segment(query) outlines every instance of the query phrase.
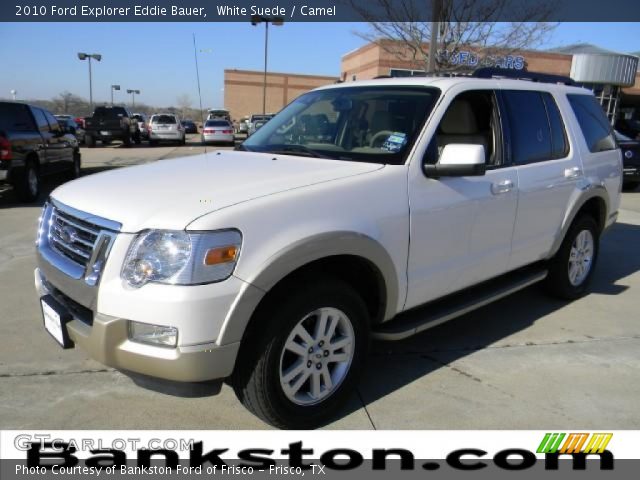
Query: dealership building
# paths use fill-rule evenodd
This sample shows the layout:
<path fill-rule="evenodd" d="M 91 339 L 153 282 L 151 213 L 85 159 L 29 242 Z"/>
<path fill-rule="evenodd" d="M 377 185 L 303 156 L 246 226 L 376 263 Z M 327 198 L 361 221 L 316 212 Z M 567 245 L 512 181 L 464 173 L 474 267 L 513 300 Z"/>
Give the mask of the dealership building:
<path fill-rule="evenodd" d="M 526 71 L 546 73 L 571 77 L 577 83 L 593 90 L 610 119 L 640 119 L 640 72 L 638 68 L 638 57 L 640 53 L 628 54 L 609 51 L 590 44 L 577 44 L 549 51 L 522 51 L 505 55 L 494 55 L 480 59 L 472 50 L 458 52 L 455 57 L 449 58 L 449 63 L 470 71 L 481 66 L 492 66 L 522 72 L 522 78 L 526 78 Z M 316 87 L 341 81 L 346 82 L 369 79 L 382 76 L 411 76 L 423 74 L 422 66 L 412 59 L 408 50 L 400 42 L 382 41 L 368 44 L 342 56 L 340 76 L 333 77 L 269 72 L 267 76 L 266 112 L 277 112 L 297 96 Z M 262 111 L 264 72 L 241 70 L 225 70 L 225 107 L 230 110 L 234 119 Z"/>

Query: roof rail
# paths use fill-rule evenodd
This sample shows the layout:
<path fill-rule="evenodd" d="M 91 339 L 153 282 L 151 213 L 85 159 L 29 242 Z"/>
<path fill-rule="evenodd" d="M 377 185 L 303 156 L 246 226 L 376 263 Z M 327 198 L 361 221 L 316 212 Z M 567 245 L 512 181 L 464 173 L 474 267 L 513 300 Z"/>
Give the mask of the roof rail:
<path fill-rule="evenodd" d="M 575 82 L 571 78 L 566 76 L 534 72 L 507 69 L 492 67 L 490 67 L 476 69 L 471 75 L 476 78 L 506 78 L 520 80 L 525 80 L 534 82 L 570 85 L 575 85 Z"/>

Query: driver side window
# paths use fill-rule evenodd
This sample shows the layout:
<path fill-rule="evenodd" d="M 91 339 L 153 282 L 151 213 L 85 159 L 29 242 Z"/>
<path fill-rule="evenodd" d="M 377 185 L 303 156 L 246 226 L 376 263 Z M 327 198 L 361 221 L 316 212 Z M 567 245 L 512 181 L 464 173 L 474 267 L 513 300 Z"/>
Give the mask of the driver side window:
<path fill-rule="evenodd" d="M 501 133 L 497 102 L 494 92 L 490 90 L 477 90 L 461 93 L 451 102 L 442 118 L 434 136 L 429 146 L 425 162 L 436 164 L 445 146 L 452 144 L 469 144 L 480 145 L 484 147 L 486 165 L 490 168 L 502 164 L 501 137 Z"/>

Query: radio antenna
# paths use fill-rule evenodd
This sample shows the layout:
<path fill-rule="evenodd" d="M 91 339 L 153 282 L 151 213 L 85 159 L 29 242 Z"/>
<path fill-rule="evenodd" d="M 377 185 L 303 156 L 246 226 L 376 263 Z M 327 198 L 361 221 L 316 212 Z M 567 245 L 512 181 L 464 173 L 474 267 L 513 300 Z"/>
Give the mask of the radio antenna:
<path fill-rule="evenodd" d="M 192 33 L 193 39 L 194 55 L 197 80 L 198 91 L 200 112 L 202 128 L 204 129 L 204 123 L 205 125 L 202 103 L 201 89 L 199 71 L 197 51 L 196 40 L 195 33 Z M 207 149 L 206 142 L 204 142 L 204 151 L 206 155 Z"/>

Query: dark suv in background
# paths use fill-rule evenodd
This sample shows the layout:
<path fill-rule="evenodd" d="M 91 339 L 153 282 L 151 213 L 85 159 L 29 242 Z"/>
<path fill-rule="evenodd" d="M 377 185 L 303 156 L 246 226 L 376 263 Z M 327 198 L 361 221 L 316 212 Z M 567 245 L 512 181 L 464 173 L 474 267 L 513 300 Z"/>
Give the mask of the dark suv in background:
<path fill-rule="evenodd" d="M 64 130 L 58 120 L 48 111 L 35 106 L 14 102 L 0 102 L 0 183 L 8 183 L 13 185 L 19 198 L 23 201 L 31 202 L 36 200 L 40 191 L 42 175 L 67 171 L 73 179 L 80 176 L 81 160 L 78 144 L 75 138 Z"/>
<path fill-rule="evenodd" d="M 132 141 L 138 144 L 141 142 L 141 133 L 139 128 L 138 121 L 126 108 L 117 106 L 101 106 L 96 108 L 92 116 L 85 118 L 85 140 L 88 147 L 94 147 L 98 140 L 104 144 L 108 144 L 113 140 L 119 140 L 127 147 L 131 145 Z"/>

